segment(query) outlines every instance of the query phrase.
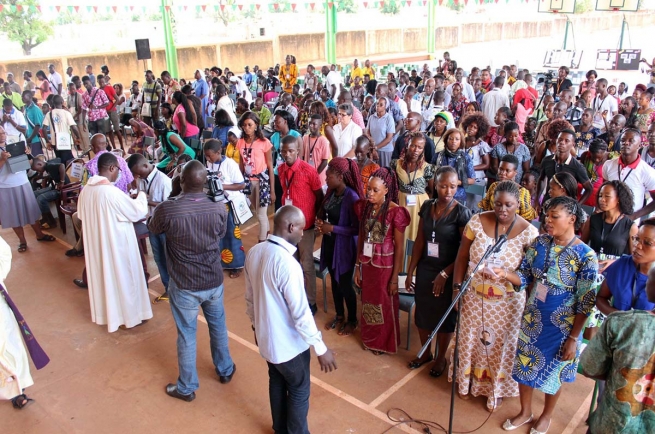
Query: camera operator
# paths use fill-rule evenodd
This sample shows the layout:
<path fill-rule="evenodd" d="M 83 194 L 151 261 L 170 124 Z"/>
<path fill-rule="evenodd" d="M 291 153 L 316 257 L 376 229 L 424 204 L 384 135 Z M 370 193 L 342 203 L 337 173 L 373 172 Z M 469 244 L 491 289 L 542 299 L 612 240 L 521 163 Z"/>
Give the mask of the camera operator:
<path fill-rule="evenodd" d="M 228 270 L 230 278 L 236 278 L 240 276 L 245 262 L 245 257 L 240 234 L 239 223 L 235 218 L 235 213 L 233 201 L 237 198 L 241 200 L 246 199 L 242 192 L 245 186 L 245 181 L 237 163 L 232 159 L 222 155 L 222 141 L 215 139 L 210 139 L 205 143 L 203 148 L 207 166 L 209 195 L 213 200 L 225 203 L 228 212 L 226 234 L 220 241 L 221 258 L 223 269 Z"/>
<path fill-rule="evenodd" d="M 207 173 L 201 162 L 195 160 L 186 163 L 180 176 L 182 194 L 157 205 L 148 226 L 152 234 L 166 233 L 166 248 L 170 277 L 168 289 L 172 313 L 178 330 L 177 348 L 179 375 L 177 382 L 166 385 L 166 392 L 169 396 L 189 402 L 195 399 L 195 391 L 199 386 L 196 364 L 196 338 L 198 309 L 202 309 L 209 329 L 212 360 L 220 382 L 224 384 L 231 381 L 236 370 L 228 348 L 228 338 L 223 301 L 224 286 L 223 270 L 219 261 L 221 256 L 220 241 L 226 235 L 228 214 L 224 206 L 211 200 L 202 190 L 207 181 Z"/>
<path fill-rule="evenodd" d="M 558 78 L 553 84 L 553 94 L 558 97 L 562 91 L 568 89 L 572 88 L 573 85 L 570 79 L 567 78 L 570 69 L 566 66 L 561 66 L 558 71 Z"/>

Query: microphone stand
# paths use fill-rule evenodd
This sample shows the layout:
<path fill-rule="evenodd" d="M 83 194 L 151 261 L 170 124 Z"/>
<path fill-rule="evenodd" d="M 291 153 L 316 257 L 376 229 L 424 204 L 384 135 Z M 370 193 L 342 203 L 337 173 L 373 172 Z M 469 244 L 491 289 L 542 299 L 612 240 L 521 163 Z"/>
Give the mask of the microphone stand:
<path fill-rule="evenodd" d="M 458 314 L 452 368 L 453 366 L 453 373 L 450 405 L 448 434 L 453 434 L 454 407 L 456 390 L 456 384 L 458 361 L 458 348 L 460 328 L 460 316 L 462 305 L 462 297 L 469 287 L 473 277 L 483 263 L 493 254 L 499 251 L 503 244 L 507 241 L 507 237 L 503 234 L 495 244 L 489 246 L 470 274 L 468 278 L 463 282 L 458 295 L 454 299 L 438 324 L 432 332 L 416 357 L 420 359 L 430 346 L 432 341 L 440 329 L 455 305 L 458 305 Z M 445 351 L 445 349 L 439 349 L 439 351 Z"/>

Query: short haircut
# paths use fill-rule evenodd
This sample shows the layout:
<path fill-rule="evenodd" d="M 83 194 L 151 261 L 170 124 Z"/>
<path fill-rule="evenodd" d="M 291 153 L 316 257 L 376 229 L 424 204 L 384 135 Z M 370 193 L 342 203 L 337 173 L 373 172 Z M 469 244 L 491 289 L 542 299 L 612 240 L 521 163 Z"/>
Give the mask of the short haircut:
<path fill-rule="evenodd" d="M 222 149 L 223 145 L 222 141 L 217 139 L 209 139 L 204 143 L 203 150 L 206 151 L 210 150 L 214 152 L 218 152 Z"/>
<path fill-rule="evenodd" d="M 340 104 L 338 107 L 339 110 L 341 110 L 345 111 L 348 116 L 352 116 L 353 112 L 353 108 L 351 104 L 347 103 L 343 103 L 345 104 Z"/>
<path fill-rule="evenodd" d="M 519 160 L 515 155 L 511 154 L 506 154 L 501 157 L 500 162 L 504 162 L 509 163 L 514 165 L 515 169 L 518 169 L 519 165 Z"/>
<path fill-rule="evenodd" d="M 117 166 L 118 165 L 118 161 L 116 156 L 111 153 L 107 152 L 100 155 L 97 162 L 98 169 L 104 169 L 108 168 L 113 165 L 113 166 Z"/>

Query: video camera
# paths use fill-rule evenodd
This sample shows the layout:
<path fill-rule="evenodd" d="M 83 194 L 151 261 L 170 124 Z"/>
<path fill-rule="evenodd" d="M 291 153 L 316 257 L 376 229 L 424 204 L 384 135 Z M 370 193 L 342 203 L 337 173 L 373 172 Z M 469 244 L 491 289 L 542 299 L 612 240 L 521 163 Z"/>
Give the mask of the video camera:
<path fill-rule="evenodd" d="M 222 202 L 226 199 L 221 181 L 218 172 L 214 172 L 207 170 L 207 196 L 215 202 Z"/>
<path fill-rule="evenodd" d="M 543 74 L 543 76 L 538 79 L 538 83 L 543 83 L 543 85 L 544 89 L 545 89 L 552 86 L 553 82 L 554 76 L 552 72 L 547 72 Z"/>

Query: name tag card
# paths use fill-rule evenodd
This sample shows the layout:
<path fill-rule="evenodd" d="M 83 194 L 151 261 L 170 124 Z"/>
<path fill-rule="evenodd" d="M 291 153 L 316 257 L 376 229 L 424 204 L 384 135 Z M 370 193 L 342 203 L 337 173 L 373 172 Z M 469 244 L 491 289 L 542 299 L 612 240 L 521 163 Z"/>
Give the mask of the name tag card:
<path fill-rule="evenodd" d="M 406 205 L 409 206 L 416 206 L 417 204 L 417 196 L 415 195 L 411 195 L 411 194 L 406 196 Z"/>
<path fill-rule="evenodd" d="M 363 248 L 363 255 L 367 257 L 372 257 L 373 255 L 373 244 L 368 242 L 365 242 Z"/>
<path fill-rule="evenodd" d="M 428 252 L 428 256 L 431 257 L 435 258 L 439 258 L 439 243 L 428 242 L 427 244 Z"/>

